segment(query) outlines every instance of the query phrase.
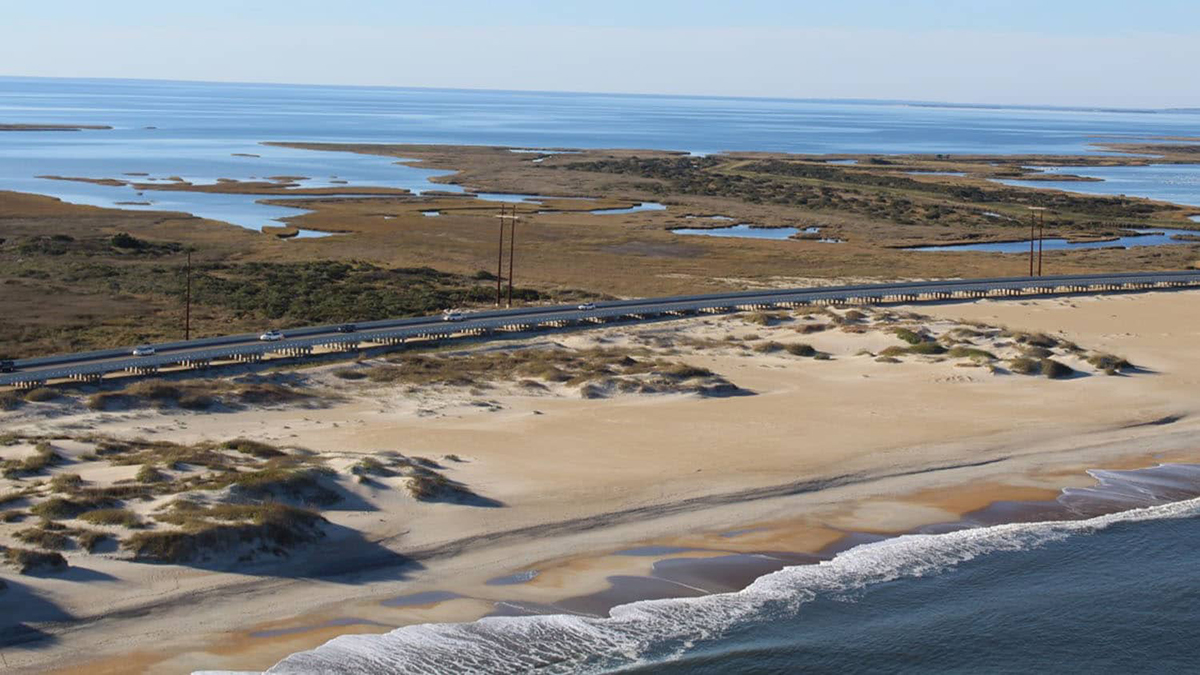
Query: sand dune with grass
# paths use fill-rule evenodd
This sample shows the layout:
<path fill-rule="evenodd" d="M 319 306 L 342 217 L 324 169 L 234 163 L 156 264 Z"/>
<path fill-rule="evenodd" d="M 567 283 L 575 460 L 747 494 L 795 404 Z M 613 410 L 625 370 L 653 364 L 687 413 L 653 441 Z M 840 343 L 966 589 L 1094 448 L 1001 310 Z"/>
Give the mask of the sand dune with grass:
<path fill-rule="evenodd" d="M 376 632 L 413 622 L 473 619 L 506 606 L 600 608 L 614 576 L 645 574 L 655 556 L 613 555 L 634 546 L 695 548 L 694 558 L 772 550 L 799 556 L 822 552 L 850 531 L 892 533 L 948 520 L 1002 498 L 1051 498 L 1063 486 L 1089 484 L 1085 469 L 1194 460 L 1200 356 L 1187 347 L 1200 332 L 1196 291 L 1123 295 L 874 308 L 807 308 L 519 336 L 506 342 L 370 355 L 362 360 L 194 380 L 142 380 L 119 389 L 69 388 L 24 397 L 1 414 L 0 542 L 13 558 L 0 573 L 17 608 L 2 628 L 7 664 L 17 673 L 85 666 L 89 672 L 174 672 L 202 668 L 265 668 L 287 654 L 347 632 Z M 21 551 L 61 555 L 64 567 Z"/>

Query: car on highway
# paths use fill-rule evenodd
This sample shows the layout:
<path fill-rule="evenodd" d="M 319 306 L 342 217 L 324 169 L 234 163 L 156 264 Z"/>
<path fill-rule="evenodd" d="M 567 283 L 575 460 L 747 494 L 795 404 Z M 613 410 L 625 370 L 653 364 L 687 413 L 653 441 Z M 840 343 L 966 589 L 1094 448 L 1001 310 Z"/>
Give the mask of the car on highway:
<path fill-rule="evenodd" d="M 137 356 L 153 356 L 156 352 L 154 347 L 150 345 L 141 345 L 136 347 L 132 351 L 132 355 Z"/>
<path fill-rule="evenodd" d="M 465 317 L 464 313 L 461 310 L 449 309 L 443 311 L 442 320 L 445 321 L 454 322 L 463 321 Z"/>
<path fill-rule="evenodd" d="M 580 311 L 591 311 L 596 309 L 596 305 L 592 302 L 582 303 L 576 308 Z"/>
<path fill-rule="evenodd" d="M 259 340 L 271 342 L 283 340 L 284 336 L 279 330 L 269 330 L 259 336 Z"/>
<path fill-rule="evenodd" d="M 348 323 L 340 325 L 336 328 L 337 332 L 342 333 L 352 333 L 357 332 L 358 329 L 356 325 L 352 323 Z"/>
<path fill-rule="evenodd" d="M 0 361 L 0 373 L 10 373 L 15 372 L 16 368 L 14 361 L 10 359 L 4 359 Z"/>

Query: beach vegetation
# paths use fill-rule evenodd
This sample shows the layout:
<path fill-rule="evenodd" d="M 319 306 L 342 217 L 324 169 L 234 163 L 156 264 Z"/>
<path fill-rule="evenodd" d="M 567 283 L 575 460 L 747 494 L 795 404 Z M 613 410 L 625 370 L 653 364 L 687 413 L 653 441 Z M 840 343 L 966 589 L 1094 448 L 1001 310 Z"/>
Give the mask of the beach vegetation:
<path fill-rule="evenodd" d="M 49 387 L 37 387 L 27 392 L 23 399 L 28 402 L 46 402 L 54 400 L 60 397 L 59 391 Z"/>
<path fill-rule="evenodd" d="M 1104 353 L 1096 353 L 1087 358 L 1087 362 L 1094 367 L 1104 372 L 1109 375 L 1116 375 L 1122 372 L 1133 370 L 1135 368 L 1129 361 L 1124 358 L 1110 354 Z"/>
<path fill-rule="evenodd" d="M 70 537 L 62 531 L 43 526 L 38 526 L 19 530 L 12 535 L 19 541 L 41 549 L 50 550 L 64 550 L 70 547 L 71 543 Z"/>
<path fill-rule="evenodd" d="M 51 489 L 57 492 L 67 492 L 79 488 L 82 484 L 82 479 L 80 475 L 75 473 L 63 473 L 54 476 L 50 482 Z"/>
<path fill-rule="evenodd" d="M 992 361 L 997 360 L 997 356 L 992 352 L 982 349 L 959 345 L 953 347 L 948 350 L 947 355 L 952 358 L 969 358 L 975 360 Z"/>
<path fill-rule="evenodd" d="M 1051 359 L 1042 359 L 1039 365 L 1039 369 L 1042 375 L 1052 379 L 1060 379 L 1069 377 L 1075 374 L 1074 369 L 1058 361 Z"/>
<path fill-rule="evenodd" d="M 314 512 L 278 503 L 256 504 L 221 504 L 210 507 L 194 504 L 188 507 L 172 508 L 169 514 L 156 515 L 155 519 L 177 525 L 180 529 L 137 532 L 123 539 L 120 545 L 138 561 L 164 563 L 187 563 L 218 556 L 224 553 L 249 549 L 254 553 L 285 555 L 297 546 L 313 542 L 324 536 L 323 528 L 324 518 Z"/>
<path fill-rule="evenodd" d="M 783 348 L 790 354 L 795 356 L 808 357 L 816 356 L 817 350 L 807 343 L 789 343 Z"/>
<path fill-rule="evenodd" d="M 926 335 L 908 328 L 903 327 L 899 327 L 892 330 L 895 336 L 905 342 L 911 345 L 917 345 L 929 341 Z"/>
<path fill-rule="evenodd" d="M 78 519 L 97 525 L 115 526 L 136 529 L 144 526 L 142 519 L 133 511 L 123 508 L 105 508 L 86 512 L 80 515 Z"/>
<path fill-rule="evenodd" d="M 1009 361 L 1008 366 L 1010 371 L 1017 374 L 1028 375 L 1034 375 L 1039 373 L 1041 369 L 1039 361 L 1028 357 L 1018 357 Z"/>
<path fill-rule="evenodd" d="M 4 549 L 4 559 L 7 564 L 15 569 L 21 574 L 33 574 L 46 571 L 53 572 L 65 570 L 68 566 L 67 561 L 60 553 L 51 551 L 42 551 L 12 547 Z"/>

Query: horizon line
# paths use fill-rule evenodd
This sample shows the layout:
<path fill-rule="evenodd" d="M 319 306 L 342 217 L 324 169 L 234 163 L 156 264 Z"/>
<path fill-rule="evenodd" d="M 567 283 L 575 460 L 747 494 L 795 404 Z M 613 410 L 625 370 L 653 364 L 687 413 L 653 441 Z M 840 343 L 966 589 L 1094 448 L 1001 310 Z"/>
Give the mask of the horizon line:
<path fill-rule="evenodd" d="M 1165 112 L 1177 112 L 1200 111 L 1200 107 L 1192 106 L 1160 107 L 1131 107 L 1072 104 L 986 103 L 959 102 L 943 100 L 847 97 L 737 96 L 739 95 L 648 93 L 609 91 L 518 89 L 475 87 L 442 87 L 430 86 L 254 81 L 125 77 L 86 77 L 0 74 L 0 79 L 97 81 L 102 82 L 130 82 L 282 87 L 319 87 L 349 89 L 410 90 L 425 91 L 510 93 L 572 96 L 607 96 L 653 98 L 738 100 L 753 101 L 776 101 L 905 105 L 929 107 L 952 107 L 982 109 L 1012 109 L 1151 114 Z"/>

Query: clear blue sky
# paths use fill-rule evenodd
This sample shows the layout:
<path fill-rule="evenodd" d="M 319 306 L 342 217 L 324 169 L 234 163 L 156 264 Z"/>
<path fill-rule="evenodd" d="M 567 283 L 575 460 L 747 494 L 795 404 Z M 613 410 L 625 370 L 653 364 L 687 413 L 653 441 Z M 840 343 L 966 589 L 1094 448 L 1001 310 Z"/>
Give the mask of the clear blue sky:
<path fill-rule="evenodd" d="M 433 0 L 422 2 L 375 0 L 205 0 L 185 5 L 167 0 L 14 0 L 6 2 L 0 27 L 0 75 L 118 77 L 275 82 L 802 97 L 896 98 L 943 101 L 1146 107 L 1200 106 L 1194 71 L 1200 62 L 1200 0 L 827 0 L 819 3 L 805 0 L 600 0 L 593 2 L 533 0 Z"/>

